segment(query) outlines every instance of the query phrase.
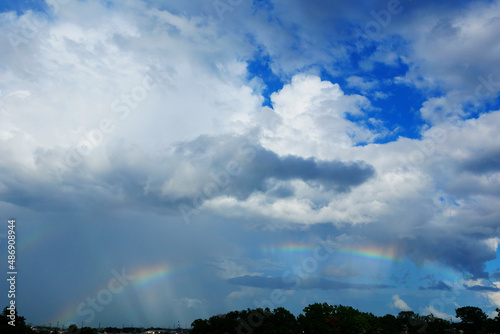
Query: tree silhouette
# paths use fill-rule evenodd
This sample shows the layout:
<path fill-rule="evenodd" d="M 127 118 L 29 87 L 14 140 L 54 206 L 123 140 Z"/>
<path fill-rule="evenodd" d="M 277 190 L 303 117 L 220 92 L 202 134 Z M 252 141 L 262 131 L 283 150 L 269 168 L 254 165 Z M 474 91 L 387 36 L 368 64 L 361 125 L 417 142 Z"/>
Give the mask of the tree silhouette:
<path fill-rule="evenodd" d="M 8 324 L 13 320 L 9 317 L 10 311 L 7 306 L 3 310 L 0 321 L 0 333 L 10 333 L 14 334 L 21 333 L 33 333 L 30 327 L 26 325 L 25 321 L 25 317 L 18 315 L 17 308 L 14 310 L 15 322 L 14 320 L 15 326 Z"/>
<path fill-rule="evenodd" d="M 488 318 L 486 314 L 479 307 L 467 306 L 456 309 L 456 316 L 461 319 L 461 329 L 468 333 L 475 333 L 481 330 L 485 323 Z"/>
<path fill-rule="evenodd" d="M 297 321 L 294 315 L 284 308 L 280 307 L 273 310 L 272 314 L 266 319 L 266 329 L 267 329 L 266 333 L 273 334 L 297 334 Z"/>
<path fill-rule="evenodd" d="M 321 303 L 316 303 L 305 307 L 303 311 L 305 313 L 299 315 L 298 320 L 300 332 L 304 334 L 336 334 L 339 332 L 338 325 L 338 320 L 335 315 L 334 307 L 326 303 L 320 304 Z"/>
<path fill-rule="evenodd" d="M 389 315 L 378 317 L 370 313 L 362 312 L 349 306 L 337 305 L 330 305 L 326 303 L 317 303 L 306 306 L 297 318 L 282 306 L 273 310 L 259 308 L 240 311 L 235 311 L 222 315 L 213 316 L 207 320 L 197 319 L 192 324 L 191 334 L 360 334 L 399 334 L 403 333 L 412 334 L 457 334 L 460 329 L 468 333 L 500 334 L 500 315 L 492 319 L 488 319 L 486 315 L 479 307 L 467 307 L 456 309 L 457 315 L 463 322 L 455 323 L 437 317 L 431 314 L 422 316 L 412 311 L 402 311 L 397 316 Z"/>

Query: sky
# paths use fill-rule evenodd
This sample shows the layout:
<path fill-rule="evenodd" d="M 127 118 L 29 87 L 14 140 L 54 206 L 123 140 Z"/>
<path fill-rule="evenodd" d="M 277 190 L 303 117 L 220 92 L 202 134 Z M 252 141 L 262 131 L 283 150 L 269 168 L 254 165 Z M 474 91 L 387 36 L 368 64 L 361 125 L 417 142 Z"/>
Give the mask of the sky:
<path fill-rule="evenodd" d="M 118 1 L 83 0 L 1 1 L 0 8 L 0 211 L 3 222 L 0 234 L 0 257 L 7 259 L 7 219 L 16 218 L 16 306 L 29 323 L 66 326 L 189 326 L 194 319 L 255 307 L 286 308 L 297 316 L 305 306 L 318 302 L 347 305 L 381 316 L 407 310 L 454 320 L 456 307 L 477 306 L 493 317 L 500 304 L 500 265 L 498 249 L 500 229 L 500 1 L 410 1 L 264 0 Z M 7 281 L 1 283 L 0 304 L 9 305 Z"/>

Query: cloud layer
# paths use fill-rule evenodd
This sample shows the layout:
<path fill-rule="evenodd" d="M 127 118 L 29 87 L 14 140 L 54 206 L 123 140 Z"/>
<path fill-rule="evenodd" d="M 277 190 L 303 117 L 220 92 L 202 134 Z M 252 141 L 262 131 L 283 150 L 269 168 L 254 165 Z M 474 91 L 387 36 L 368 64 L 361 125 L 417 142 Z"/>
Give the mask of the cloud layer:
<path fill-rule="evenodd" d="M 116 298 L 142 306 L 134 321 L 149 325 L 161 318 L 155 310 L 164 309 L 183 321 L 245 307 L 269 297 L 269 289 L 286 290 L 288 308 L 298 313 L 304 304 L 328 297 L 369 309 L 384 300 L 385 312 L 411 309 L 448 316 L 458 304 L 488 303 L 489 307 L 498 306 L 498 262 L 500 165 L 499 44 L 499 1 L 417 2 L 358 1 L 349 5 L 336 1 L 228 1 L 221 7 L 205 1 L 53 1 L 30 8 L 2 8 L 0 15 L 0 40 L 5 47 L 0 56 L 0 204 L 5 217 L 17 216 L 26 264 L 24 282 L 30 299 L 39 286 L 63 286 L 64 294 L 43 300 L 53 300 L 46 311 L 40 311 L 24 296 L 28 320 L 41 323 L 63 317 L 81 323 L 75 306 L 100 289 L 112 270 L 127 266 L 131 272 L 155 274 L 163 278 L 148 286 L 137 281 Z M 282 273 L 312 256 L 318 243 L 325 243 L 330 251 L 298 289 L 283 281 Z M 122 322 L 132 311 L 111 303 L 97 318 Z M 75 282 L 49 282 L 40 272 L 60 271 L 62 277 L 83 277 Z M 441 309 L 428 303 L 444 292 L 454 292 Z M 470 279 L 492 282 L 472 285 L 455 284 Z M 420 282 L 422 277 L 433 277 L 427 285 Z"/>

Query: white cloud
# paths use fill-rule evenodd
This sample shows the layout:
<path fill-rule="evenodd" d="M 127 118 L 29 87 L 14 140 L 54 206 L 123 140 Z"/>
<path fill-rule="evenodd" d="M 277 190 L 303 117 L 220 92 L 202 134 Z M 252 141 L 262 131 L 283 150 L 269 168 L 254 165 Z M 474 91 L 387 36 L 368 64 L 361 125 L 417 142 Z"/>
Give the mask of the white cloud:
<path fill-rule="evenodd" d="M 464 280 L 464 285 L 466 285 L 468 287 L 481 286 L 485 286 L 484 279 L 466 279 L 468 280 Z"/>
<path fill-rule="evenodd" d="M 434 89 L 438 88 L 444 92 L 442 97 L 430 98 L 422 110 L 422 116 L 433 123 L 447 121 L 445 115 L 463 116 L 464 112 L 462 108 L 462 102 L 477 103 L 476 108 L 488 100 L 495 98 L 500 88 L 500 73 L 497 69 L 496 62 L 500 54 L 499 41 L 495 37 L 500 30 L 500 26 L 497 15 L 500 5 L 498 1 L 491 2 L 469 3 L 466 10 L 462 9 L 444 16 L 438 11 L 415 19 L 400 32 L 403 37 L 412 42 L 412 46 L 409 56 L 410 71 L 405 75 L 405 80 L 419 87 L 427 89 Z M 438 48 L 440 52 L 428 52 Z"/>
<path fill-rule="evenodd" d="M 498 193 L 494 190 L 499 179 L 496 172 L 474 175 L 461 171 L 460 166 L 466 161 L 479 161 L 477 152 L 494 152 L 500 149 L 497 144 L 500 122 L 500 112 L 491 112 L 478 118 L 451 124 L 436 125 L 422 132 L 423 140 L 401 138 L 397 141 L 385 144 L 369 144 L 363 147 L 341 146 L 327 139 L 320 139 L 322 126 L 318 122 L 307 127 L 301 123 L 265 133 L 261 140 L 264 146 L 285 156 L 291 154 L 307 157 L 311 155 L 328 159 L 339 158 L 344 161 L 362 160 L 375 167 L 376 173 L 375 177 L 343 194 L 332 193 L 299 180 L 289 183 L 295 191 L 294 197 L 274 199 L 262 193 L 255 193 L 243 200 L 226 197 L 215 198 L 205 203 L 206 207 L 216 210 L 219 214 L 231 216 L 254 216 L 304 224 L 331 222 L 341 226 L 345 224 L 374 224 L 378 230 L 399 238 L 415 238 L 420 235 L 428 240 L 427 230 L 442 229 L 458 234 L 481 233 L 486 241 L 477 245 L 493 257 L 493 240 L 490 236 L 496 229 L 493 216 L 497 215 Z M 298 106 L 309 100 L 300 100 L 300 93 L 295 90 L 294 95 L 296 109 L 291 108 L 293 115 L 300 115 Z M 319 107 L 306 103 L 309 114 L 314 115 Z M 489 215 L 478 215 L 478 212 L 489 212 Z M 286 118 L 286 114 L 282 112 L 279 117 Z M 340 128 L 336 135 L 344 133 Z M 284 104 L 284 94 L 280 103 Z M 478 218 L 483 220 L 479 225 Z"/>
<path fill-rule="evenodd" d="M 496 291 L 491 291 L 489 292 L 485 292 L 481 294 L 490 302 L 491 306 L 495 307 L 496 308 L 500 308 L 500 292 Z M 492 282 L 493 286 L 499 289 L 500 289 L 500 282 L 498 281 L 494 282 Z"/>
<path fill-rule="evenodd" d="M 145 3 L 136 3 L 131 7 L 119 5 L 111 15 L 107 8 L 97 2 L 85 3 L 71 2 L 33 38 L 22 44 L 17 52 L 7 47 L 0 59 L 7 65 L 0 89 L 3 94 L 0 132 L 3 138 L 11 138 L 9 146 L 11 159 L 34 160 L 35 151 L 50 153 L 52 162 L 64 161 L 66 155 L 83 141 L 88 132 L 98 128 L 102 119 L 111 119 L 116 125 L 113 133 L 104 136 L 103 144 L 85 159 L 86 163 L 102 159 L 103 147 L 109 152 L 112 142 L 122 141 L 142 147 L 153 139 L 165 147 L 180 140 L 191 139 L 203 134 L 234 132 L 260 109 L 262 98 L 254 94 L 245 77 L 246 63 L 238 60 L 234 53 L 227 53 L 227 49 L 234 49 L 231 40 L 217 37 L 213 24 L 196 18 L 190 19 L 167 12 L 145 8 Z M 146 74 L 153 68 L 166 79 L 161 87 L 147 92 L 145 98 L 139 96 L 140 102 L 132 100 L 129 106 L 124 105 L 136 87 L 140 86 Z M 12 29 L 21 31 L 26 15 L 18 17 L 7 14 Z M 118 109 L 129 108 L 129 117 L 119 118 L 125 114 Z M 170 29 L 173 25 L 182 35 Z"/>
<path fill-rule="evenodd" d="M 215 266 L 217 267 L 219 274 L 222 278 L 227 279 L 243 276 L 249 275 L 250 276 L 262 276 L 262 272 L 257 272 L 250 270 L 248 264 L 243 262 L 230 259 L 223 259 L 219 261 L 216 261 Z"/>
<path fill-rule="evenodd" d="M 495 252 L 497 251 L 500 239 L 496 237 L 493 238 L 487 239 L 486 238 L 485 242 L 490 248 L 491 250 Z"/>
<path fill-rule="evenodd" d="M 300 181 L 291 181 L 296 197 L 273 200 L 262 194 L 254 194 L 243 202 L 219 196 L 204 204 L 208 207 L 218 208 L 234 215 L 251 213 L 267 217 L 308 223 L 329 222 L 348 224 L 399 221 L 401 216 L 414 217 L 398 229 L 402 235 L 414 233 L 409 227 L 427 219 L 438 225 L 442 223 L 441 209 L 459 218 L 461 213 L 473 215 L 479 204 L 491 211 L 496 203 L 494 189 L 499 181 L 496 175 L 453 178 L 444 184 L 443 171 L 434 168 L 436 163 L 449 169 L 448 160 L 456 161 L 472 155 L 479 147 L 495 149 L 494 142 L 485 133 L 495 134 L 499 123 L 497 112 L 458 124 L 447 124 L 424 131 L 424 138 L 436 146 L 427 152 L 420 141 L 403 139 L 384 145 L 354 146 L 360 143 L 371 142 L 385 132 L 369 130 L 363 123 L 349 121 L 346 117 L 347 112 L 359 116 L 372 107 L 368 99 L 358 95 L 345 95 L 338 84 L 322 81 L 317 76 L 302 74 L 292 77 L 291 82 L 271 96 L 273 109 L 259 107 L 263 99 L 254 93 L 245 77 L 245 64 L 233 55 L 243 51 L 229 36 L 217 36 L 217 29 L 209 20 L 150 9 L 118 7 L 121 12 L 109 18 L 106 9 L 94 2 L 91 8 L 78 3 L 69 6 L 26 47 L 38 55 L 36 62 L 23 53 L 29 70 L 38 73 L 34 82 L 24 81 L 25 72 L 11 70 L 10 78 L 16 89 L 4 84 L 0 89 L 4 92 L 1 135 L 5 152 L 12 160 L 32 168 L 51 172 L 51 163 L 64 160 L 65 154 L 85 139 L 84 134 L 95 128 L 104 117 L 115 117 L 111 110 L 114 101 L 140 83 L 149 65 L 155 65 L 161 71 L 171 71 L 172 77 L 164 88 L 153 91 L 132 111 L 129 118 L 117 124 L 116 132 L 105 137 L 102 147 L 84 159 L 86 167 L 101 173 L 113 167 L 108 161 L 111 151 L 128 159 L 140 159 L 139 155 L 125 154 L 119 151 L 135 145 L 141 149 L 153 140 L 159 148 L 168 148 L 172 143 L 195 138 L 201 134 L 218 134 L 232 132 L 245 135 L 255 127 L 260 127 L 259 140 L 263 146 L 282 156 L 293 155 L 323 159 L 362 160 L 374 166 L 377 173 L 376 177 L 346 194 L 333 194 Z M 161 182 L 162 194 L 177 198 L 188 196 L 207 179 L 200 176 L 209 171 L 187 161 L 180 161 L 174 166 L 162 168 L 173 172 L 167 179 L 145 173 L 147 180 L 143 192 L 148 193 L 154 183 Z M 438 188 L 454 202 L 461 201 L 457 194 L 468 197 L 468 191 L 483 192 L 487 199 L 478 204 L 463 198 L 462 206 L 443 207 L 435 193 Z M 430 133 L 439 128 L 446 133 L 447 142 L 433 143 Z M 374 84 L 351 75 L 350 82 L 369 88 Z M 74 14 L 79 11 L 93 12 L 91 21 L 79 19 Z M 51 119 L 50 124 L 40 127 L 40 121 Z M 425 108 L 429 108 L 429 117 L 434 117 L 429 101 Z M 145 50 L 141 47 L 146 44 L 155 46 Z M 20 25 L 14 17 L 9 24 Z M 236 48 L 235 53 L 225 51 Z"/>
<path fill-rule="evenodd" d="M 446 320 L 450 320 L 455 322 L 459 320 L 458 318 L 452 315 L 436 310 L 434 306 L 431 305 L 426 307 L 425 308 L 424 310 L 426 314 L 432 314 L 437 317 Z"/>
<path fill-rule="evenodd" d="M 300 3 L 278 3 L 271 16 L 248 15 L 250 1 L 227 13 L 224 23 L 191 11 L 198 10 L 191 2 L 187 13 L 179 3 L 172 11 L 154 9 L 142 2 L 116 3 L 113 11 L 96 1 L 70 2 L 33 38 L 20 45 L 16 51 L 7 47 L 0 56 L 0 149 L 1 159 L 0 195 L 16 205 L 47 210 L 49 205 L 91 206 L 161 211 L 173 203 L 193 196 L 209 182 L 214 153 L 231 160 L 216 144 L 191 148 L 185 143 L 197 140 L 207 142 L 210 138 L 243 137 L 279 155 L 349 162 L 362 161 L 374 167 L 373 177 L 343 193 L 300 179 L 276 181 L 272 190 L 281 186 L 290 190 L 290 196 L 276 197 L 267 190 L 255 191 L 247 197 L 220 192 L 204 201 L 200 209 L 233 219 L 242 217 L 270 229 L 329 223 L 369 237 L 375 243 L 394 245 L 394 254 L 408 254 L 417 262 L 438 257 L 444 264 L 480 275 L 483 262 L 495 258 L 499 240 L 491 235 L 498 232 L 500 175 L 494 166 L 484 173 L 465 168 L 472 162 L 487 165 L 487 157 L 500 150 L 500 111 L 493 111 L 465 121 L 448 116 L 466 114 L 460 103 L 483 83 L 480 94 L 495 95 L 478 77 L 499 79 L 494 72 L 498 58 L 498 3 L 480 3 L 445 20 L 438 12 L 412 21 L 400 32 L 414 49 L 402 58 L 412 69 L 399 81 L 425 89 L 444 88 L 444 96 L 429 97 L 419 111 L 431 125 L 422 129 L 422 140 L 403 138 L 384 144 L 374 144 L 388 132 L 378 120 L 363 119 L 374 108 L 366 96 L 345 94 L 338 83 L 322 80 L 313 64 L 342 62 L 346 51 L 310 32 L 330 20 L 323 10 L 304 9 Z M 65 177 L 62 185 L 54 175 L 53 162 L 62 161 L 105 117 L 115 121 L 115 132 L 105 135 L 102 143 Z M 273 69 L 287 84 L 271 96 L 271 107 L 262 107 L 261 85 L 248 81 L 246 63 L 260 48 L 271 55 Z M 133 102 L 128 118 L 120 119 L 115 102 L 122 106 L 152 68 L 163 81 L 162 87 L 148 91 L 144 100 Z M 259 266 L 226 259 L 214 262 L 222 279 L 248 275 L 264 275 Z M 377 62 L 393 67 L 398 61 L 398 43 L 386 43 L 361 65 L 367 71 Z M 14 13 L 0 14 L 0 27 L 7 31 L 21 31 L 24 23 L 32 19 L 32 12 L 18 17 Z M 378 89 L 378 81 L 351 74 L 346 82 L 364 93 Z M 270 18 L 277 13 L 286 13 L 285 7 L 291 13 L 282 19 L 291 27 L 302 17 L 309 23 L 291 34 Z M 338 277 L 354 276 L 356 272 L 332 267 L 326 273 Z M 411 309 L 398 295 L 392 297 L 394 307 L 402 310 Z M 496 291 L 484 294 L 495 306 L 500 304 Z M 196 308 L 200 299 L 184 299 L 186 307 Z M 324 65 L 330 73 L 343 70 L 335 65 Z M 256 45 L 244 42 L 250 30 Z M 375 92 L 375 98 L 387 98 L 388 92 Z M 401 28 L 395 21 L 387 32 Z M 461 67 L 464 60 L 473 65 L 468 69 Z M 8 38 L 1 36 L 3 44 L 9 46 Z M 459 255 L 449 249 L 461 249 Z M 443 52 L 428 52 L 438 48 Z"/>
<path fill-rule="evenodd" d="M 231 300 L 238 300 L 253 297 L 258 294 L 262 292 L 261 289 L 252 287 L 241 287 L 236 291 L 232 291 L 227 297 L 226 295 L 226 299 Z"/>
<path fill-rule="evenodd" d="M 407 304 L 407 303 L 400 298 L 399 295 L 393 295 L 392 298 L 392 303 L 393 301 L 392 307 L 396 308 L 402 311 L 410 311 L 411 309 Z"/>
<path fill-rule="evenodd" d="M 179 302 L 181 306 L 182 306 L 189 309 L 195 309 L 200 307 L 203 306 L 204 302 L 199 299 L 193 298 L 181 298 Z"/>
<path fill-rule="evenodd" d="M 487 313 L 488 317 L 492 318 L 493 319 L 494 319 L 500 314 L 496 311 L 491 311 Z"/>
<path fill-rule="evenodd" d="M 376 87 L 379 84 L 375 81 L 371 80 L 367 80 L 364 78 L 357 76 L 351 76 L 346 79 L 349 87 L 357 88 L 361 90 L 364 94 L 365 93 L 369 91 Z"/>
<path fill-rule="evenodd" d="M 264 132 L 261 139 L 263 146 L 281 155 L 293 154 L 307 158 L 313 156 L 323 159 L 332 157 L 336 149 L 345 149 L 362 142 L 371 142 L 379 136 L 364 126 L 348 120 L 346 116 L 348 114 L 359 116 L 363 115 L 364 111 L 372 108 L 368 99 L 359 95 L 345 95 L 338 85 L 325 81 L 321 81 L 318 77 L 309 75 L 297 75 L 292 78 L 291 83 L 284 86 L 282 90 L 272 94 L 271 99 L 274 111 L 280 120 L 273 131 Z"/>

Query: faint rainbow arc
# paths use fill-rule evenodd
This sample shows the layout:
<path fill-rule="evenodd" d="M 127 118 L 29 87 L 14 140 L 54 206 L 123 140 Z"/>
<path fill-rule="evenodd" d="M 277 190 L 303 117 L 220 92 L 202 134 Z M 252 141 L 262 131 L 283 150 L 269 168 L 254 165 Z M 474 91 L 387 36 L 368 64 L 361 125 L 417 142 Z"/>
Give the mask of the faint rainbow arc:
<path fill-rule="evenodd" d="M 154 283 L 171 277 L 177 274 L 182 274 L 192 268 L 194 265 L 186 265 L 175 267 L 168 266 L 164 264 L 157 265 L 140 268 L 132 272 L 129 276 L 133 277 L 131 281 L 131 285 L 141 288 Z M 110 277 L 101 287 L 97 289 L 91 294 L 77 302 L 73 302 L 67 307 L 62 310 L 57 316 L 53 318 L 51 322 L 55 323 L 59 321 L 61 325 L 67 325 L 75 323 L 75 324 L 80 323 L 82 319 L 78 318 L 77 309 L 80 304 L 85 302 L 87 297 L 94 297 L 103 289 L 107 289 L 110 281 L 114 277 Z M 127 289 L 125 288 L 116 294 L 121 294 Z"/>
<path fill-rule="evenodd" d="M 390 247 L 386 249 L 365 247 L 363 248 L 337 248 L 333 249 L 332 255 L 336 253 L 341 254 L 349 255 L 371 260 L 376 260 L 390 262 L 400 262 L 401 258 L 397 256 L 394 248 Z M 264 246 L 260 249 L 265 253 L 291 253 L 312 252 L 316 251 L 319 246 L 313 247 L 306 244 L 289 243 L 277 246 Z"/>

